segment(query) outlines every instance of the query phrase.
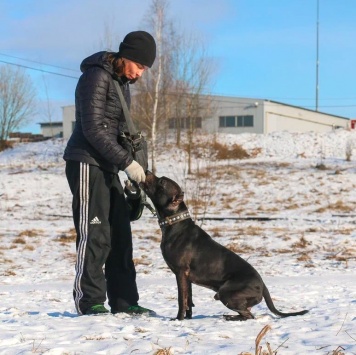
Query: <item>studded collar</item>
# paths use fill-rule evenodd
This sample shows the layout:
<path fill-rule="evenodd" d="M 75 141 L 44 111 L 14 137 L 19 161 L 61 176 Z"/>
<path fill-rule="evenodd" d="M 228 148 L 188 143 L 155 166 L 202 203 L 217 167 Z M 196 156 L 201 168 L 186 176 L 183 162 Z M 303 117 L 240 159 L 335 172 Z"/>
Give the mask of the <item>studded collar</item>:
<path fill-rule="evenodd" d="M 191 217 L 188 210 L 186 210 L 184 211 L 179 213 L 166 217 L 163 219 L 159 219 L 159 221 L 158 222 L 161 228 L 168 225 L 172 225 L 189 218 L 191 218 Z"/>

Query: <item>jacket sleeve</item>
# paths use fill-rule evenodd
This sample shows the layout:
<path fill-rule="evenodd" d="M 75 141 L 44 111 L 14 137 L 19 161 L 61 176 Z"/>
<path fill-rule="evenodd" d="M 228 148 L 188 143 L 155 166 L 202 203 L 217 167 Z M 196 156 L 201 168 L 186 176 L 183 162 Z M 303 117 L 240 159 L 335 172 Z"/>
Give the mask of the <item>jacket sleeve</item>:
<path fill-rule="evenodd" d="M 82 75 L 80 84 L 78 85 L 76 94 L 80 112 L 82 129 L 85 137 L 91 145 L 99 154 L 102 158 L 111 163 L 118 165 L 120 170 L 124 170 L 131 163 L 133 159 L 129 152 L 120 145 L 117 140 L 117 136 L 110 131 L 110 124 L 104 115 L 107 114 L 107 100 L 109 87 L 110 75 L 100 68 L 94 68 L 86 73 L 86 75 Z M 111 113 L 114 114 L 114 107 Z"/>

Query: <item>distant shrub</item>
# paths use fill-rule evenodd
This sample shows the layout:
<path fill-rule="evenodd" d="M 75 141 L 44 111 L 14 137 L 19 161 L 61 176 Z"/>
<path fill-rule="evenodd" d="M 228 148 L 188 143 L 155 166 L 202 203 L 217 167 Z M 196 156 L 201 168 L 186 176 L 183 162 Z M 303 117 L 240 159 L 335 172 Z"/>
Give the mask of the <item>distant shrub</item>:
<path fill-rule="evenodd" d="M 228 146 L 215 141 L 212 145 L 213 152 L 214 150 L 216 154 L 216 158 L 221 160 L 228 159 L 245 159 L 250 157 L 250 156 L 245 149 L 241 146 L 237 144 L 231 145 L 233 146 Z"/>
<path fill-rule="evenodd" d="M 12 148 L 14 144 L 14 142 L 5 140 L 0 140 L 0 152 L 5 150 L 8 149 Z"/>
<path fill-rule="evenodd" d="M 353 151 L 356 147 L 356 142 L 350 139 L 346 142 L 345 154 L 346 156 L 346 161 L 351 161 L 352 156 L 353 152 Z"/>
<path fill-rule="evenodd" d="M 318 163 L 315 167 L 316 169 L 321 170 L 328 170 L 327 166 L 323 163 Z"/>

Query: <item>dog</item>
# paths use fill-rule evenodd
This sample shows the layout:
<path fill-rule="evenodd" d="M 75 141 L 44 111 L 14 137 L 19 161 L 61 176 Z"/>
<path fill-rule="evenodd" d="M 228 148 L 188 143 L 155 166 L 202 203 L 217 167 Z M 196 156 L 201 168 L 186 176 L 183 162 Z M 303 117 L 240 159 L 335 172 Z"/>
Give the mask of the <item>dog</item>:
<path fill-rule="evenodd" d="M 246 261 L 236 254 L 215 241 L 201 228 L 194 223 L 183 200 L 184 194 L 179 185 L 174 181 L 166 177 L 158 177 L 147 170 L 145 183 L 141 183 L 141 188 L 151 200 L 155 208 L 162 233 L 161 249 L 164 260 L 175 275 L 178 288 L 178 313 L 176 319 L 180 320 L 192 318 L 192 307 L 194 306 L 192 298 L 192 283 L 201 286 L 209 288 L 216 292 L 214 298 L 221 301 L 226 307 L 238 313 L 237 315 L 224 315 L 225 320 L 242 321 L 255 318 L 251 312 L 251 308 L 259 303 L 264 299 L 270 311 L 281 317 L 295 316 L 306 314 L 308 310 L 290 313 L 284 313 L 276 310 L 269 292 L 259 273 Z"/>

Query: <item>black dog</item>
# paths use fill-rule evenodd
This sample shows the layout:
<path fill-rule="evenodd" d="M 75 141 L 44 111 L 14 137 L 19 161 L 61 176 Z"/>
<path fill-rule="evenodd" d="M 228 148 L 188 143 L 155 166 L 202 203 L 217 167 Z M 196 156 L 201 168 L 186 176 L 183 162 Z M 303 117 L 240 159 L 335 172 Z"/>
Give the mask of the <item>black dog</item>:
<path fill-rule="evenodd" d="M 226 307 L 239 313 L 239 315 L 225 316 L 226 320 L 245 320 L 254 318 L 250 311 L 251 307 L 259 303 L 264 299 L 268 307 L 273 313 L 282 317 L 302 315 L 308 312 L 307 310 L 291 313 L 282 313 L 276 309 L 267 288 L 258 272 L 246 261 L 228 249 L 216 242 L 203 230 L 192 221 L 183 199 L 183 193 L 179 185 L 170 179 L 163 177 L 159 178 L 147 171 L 146 181 L 141 186 L 156 208 L 162 233 L 161 249 L 165 261 L 176 276 L 178 288 L 178 299 L 179 309 L 176 319 L 192 318 L 192 283 L 212 289 L 216 292 L 215 299 L 221 301 Z"/>

